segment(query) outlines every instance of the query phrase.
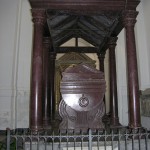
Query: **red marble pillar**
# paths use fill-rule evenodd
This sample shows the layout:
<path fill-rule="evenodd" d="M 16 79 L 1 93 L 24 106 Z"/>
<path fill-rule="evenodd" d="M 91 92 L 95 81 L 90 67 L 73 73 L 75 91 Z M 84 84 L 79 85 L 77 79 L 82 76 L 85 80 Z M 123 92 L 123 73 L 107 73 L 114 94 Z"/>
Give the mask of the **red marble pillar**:
<path fill-rule="evenodd" d="M 30 128 L 35 131 L 40 130 L 43 128 L 42 111 L 42 87 L 43 83 L 42 79 L 43 71 L 43 35 L 43 31 L 45 20 L 45 10 L 41 9 L 32 9 L 32 13 L 34 26 L 34 30 L 33 47 L 32 58 L 31 83 L 31 89 L 30 108 Z"/>
<path fill-rule="evenodd" d="M 43 127 L 46 128 L 50 128 L 50 124 L 51 126 L 50 121 L 50 43 L 51 45 L 50 41 L 50 37 L 44 37 L 43 44 L 43 103 L 44 101 L 43 106 Z"/>
<path fill-rule="evenodd" d="M 110 82 L 110 126 L 112 127 L 116 127 L 121 126 L 119 122 L 118 111 L 118 103 L 117 88 L 116 70 L 116 62 L 115 51 L 116 43 L 118 38 L 116 37 L 111 37 L 108 43 L 109 51 L 109 66 Z"/>
<path fill-rule="evenodd" d="M 53 48 L 51 48 L 50 57 L 50 107 L 51 121 L 52 123 L 55 119 L 55 84 L 54 86 L 55 82 L 55 64 L 56 54 L 53 50 Z"/>
<path fill-rule="evenodd" d="M 139 91 L 138 74 L 137 62 L 136 49 L 135 38 L 134 27 L 136 22 L 136 18 L 138 14 L 138 12 L 134 10 L 128 10 L 124 12 L 123 13 L 123 22 L 126 30 L 126 45 L 127 61 L 127 65 L 128 81 L 128 85 L 129 103 L 128 101 L 129 107 L 129 127 L 134 128 L 142 127 L 141 126 L 140 107 L 139 95 Z"/>

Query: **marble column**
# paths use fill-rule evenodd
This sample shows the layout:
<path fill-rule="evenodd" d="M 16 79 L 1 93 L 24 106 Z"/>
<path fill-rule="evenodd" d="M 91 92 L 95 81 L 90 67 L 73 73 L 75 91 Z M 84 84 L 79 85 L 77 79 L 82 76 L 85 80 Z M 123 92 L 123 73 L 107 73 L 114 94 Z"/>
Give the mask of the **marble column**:
<path fill-rule="evenodd" d="M 50 124 L 51 126 L 50 121 L 50 46 L 51 42 L 50 41 L 50 37 L 44 37 L 43 42 L 43 127 L 45 128 L 49 128 L 51 127 Z"/>
<path fill-rule="evenodd" d="M 113 127 L 117 127 L 121 126 L 119 122 L 118 111 L 118 102 L 117 89 L 117 85 L 116 68 L 116 62 L 115 51 L 116 43 L 118 38 L 116 37 L 111 37 L 108 43 L 109 51 L 109 66 L 110 82 L 110 126 Z"/>
<path fill-rule="evenodd" d="M 55 119 L 55 85 L 54 87 L 55 81 L 55 64 L 56 54 L 53 50 L 53 46 L 51 49 L 50 56 L 50 107 L 51 121 L 52 123 Z"/>
<path fill-rule="evenodd" d="M 42 109 L 42 93 L 43 77 L 42 79 L 43 71 L 43 33 L 44 25 L 46 18 L 45 14 L 45 10 L 41 9 L 32 9 L 32 13 L 34 26 L 34 30 L 33 45 L 32 59 L 31 82 L 31 88 L 30 107 L 30 128 L 33 130 L 37 131 L 42 129 L 43 128 Z"/>
<path fill-rule="evenodd" d="M 129 127 L 132 128 L 137 128 L 141 127 L 141 122 L 140 109 L 139 92 L 138 74 L 137 62 L 136 49 L 135 38 L 134 27 L 136 22 L 136 18 L 138 14 L 138 12 L 134 10 L 128 10 L 123 12 L 123 23 L 125 27 L 126 37 L 126 41 L 127 65 L 128 86 L 128 92 L 129 98 L 128 102 L 129 106 Z"/>

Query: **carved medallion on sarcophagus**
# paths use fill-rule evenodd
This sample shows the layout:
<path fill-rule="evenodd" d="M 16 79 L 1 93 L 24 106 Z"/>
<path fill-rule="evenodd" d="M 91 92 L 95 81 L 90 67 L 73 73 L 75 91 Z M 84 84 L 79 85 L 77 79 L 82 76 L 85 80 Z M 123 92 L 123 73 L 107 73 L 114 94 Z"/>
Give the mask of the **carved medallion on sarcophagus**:
<path fill-rule="evenodd" d="M 79 64 L 79 65 L 72 67 L 68 67 L 62 74 L 62 79 L 60 85 L 60 89 L 62 97 L 62 99 L 59 106 L 59 113 L 62 119 L 62 121 L 60 125 L 60 129 L 95 129 L 103 128 L 102 117 L 104 115 L 105 109 L 103 99 L 106 89 L 106 83 L 104 79 L 104 73 L 99 71 L 92 67 L 86 64 Z"/>

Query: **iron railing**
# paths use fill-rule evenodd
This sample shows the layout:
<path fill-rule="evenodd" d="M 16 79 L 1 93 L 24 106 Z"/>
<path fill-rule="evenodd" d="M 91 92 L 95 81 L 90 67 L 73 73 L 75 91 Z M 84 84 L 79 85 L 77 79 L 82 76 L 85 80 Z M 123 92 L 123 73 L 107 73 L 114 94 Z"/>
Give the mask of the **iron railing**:
<path fill-rule="evenodd" d="M 120 128 L 120 129 L 97 130 L 95 130 L 90 129 L 87 131 L 79 130 L 81 131 L 75 130 L 60 130 L 58 131 L 46 130 L 38 132 L 33 132 L 28 129 L 21 129 L 11 130 L 7 129 L 7 150 L 61 150 L 150 150 L 150 132 L 143 128 L 137 129 Z"/>

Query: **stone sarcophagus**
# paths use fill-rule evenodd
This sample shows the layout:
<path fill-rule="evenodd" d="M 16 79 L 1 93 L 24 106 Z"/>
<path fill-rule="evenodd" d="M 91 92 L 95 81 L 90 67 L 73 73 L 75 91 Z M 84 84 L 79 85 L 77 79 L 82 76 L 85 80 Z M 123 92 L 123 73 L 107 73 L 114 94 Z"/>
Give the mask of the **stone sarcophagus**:
<path fill-rule="evenodd" d="M 59 106 L 59 113 L 62 118 L 62 121 L 60 125 L 60 129 L 87 129 L 91 128 L 92 129 L 103 128 L 102 117 L 104 115 L 105 109 L 103 100 L 104 94 L 106 90 L 106 85 L 103 72 L 101 72 L 90 66 L 86 64 L 79 64 L 79 65 L 72 67 L 68 67 L 62 74 L 62 79 L 60 85 L 60 89 L 62 97 L 62 99 Z"/>

